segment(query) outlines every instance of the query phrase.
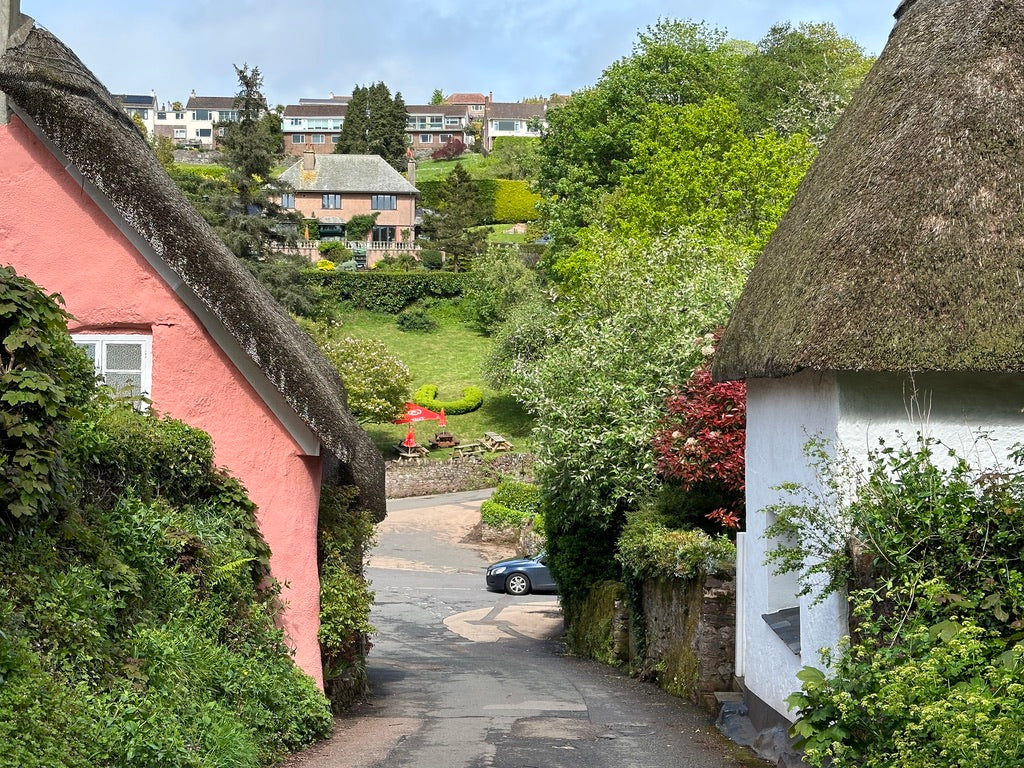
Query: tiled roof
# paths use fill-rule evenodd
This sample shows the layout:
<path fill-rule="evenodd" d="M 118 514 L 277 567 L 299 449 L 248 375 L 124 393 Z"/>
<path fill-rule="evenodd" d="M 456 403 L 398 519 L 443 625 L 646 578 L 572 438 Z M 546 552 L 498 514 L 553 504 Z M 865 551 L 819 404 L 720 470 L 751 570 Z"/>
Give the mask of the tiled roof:
<path fill-rule="evenodd" d="M 296 191 L 385 193 L 390 194 L 418 194 L 416 188 L 378 155 L 319 154 L 315 156 L 315 167 L 313 171 L 302 171 L 303 161 L 299 161 L 282 173 L 280 179 L 294 187 Z"/>
<path fill-rule="evenodd" d="M 445 103 L 450 104 L 457 104 L 461 105 L 472 104 L 484 104 L 488 99 L 481 93 L 454 93 L 445 98 Z"/>
<path fill-rule="evenodd" d="M 308 104 L 286 105 L 283 117 L 343 117 L 347 112 L 347 105 L 340 103 L 306 103 Z"/>
<path fill-rule="evenodd" d="M 533 117 L 544 119 L 546 114 L 545 104 L 541 103 L 493 103 L 488 106 L 487 117 L 493 119 L 514 119 L 527 120 Z"/>
<path fill-rule="evenodd" d="M 235 101 L 235 97 L 197 96 L 191 96 L 186 105 L 186 109 L 198 109 L 229 110 L 234 109 Z"/>

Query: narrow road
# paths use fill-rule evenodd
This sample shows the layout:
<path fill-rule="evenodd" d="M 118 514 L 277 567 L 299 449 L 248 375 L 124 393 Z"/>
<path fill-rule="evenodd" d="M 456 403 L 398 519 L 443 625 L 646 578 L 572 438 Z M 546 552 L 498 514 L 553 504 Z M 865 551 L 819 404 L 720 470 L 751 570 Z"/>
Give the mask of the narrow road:
<path fill-rule="evenodd" d="M 367 572 L 377 596 L 372 619 L 378 631 L 368 667 L 373 696 L 350 717 L 338 720 L 334 737 L 285 763 L 296 768 L 682 768 L 732 768 L 743 765 L 765 765 L 719 735 L 706 714 L 648 684 L 638 682 L 602 665 L 565 655 L 559 639 L 562 627 L 556 595 L 531 595 L 517 598 L 485 591 L 483 570 L 487 563 L 510 554 L 509 548 L 485 544 L 473 538 L 482 492 L 389 503 L 389 516 L 381 526 Z"/>

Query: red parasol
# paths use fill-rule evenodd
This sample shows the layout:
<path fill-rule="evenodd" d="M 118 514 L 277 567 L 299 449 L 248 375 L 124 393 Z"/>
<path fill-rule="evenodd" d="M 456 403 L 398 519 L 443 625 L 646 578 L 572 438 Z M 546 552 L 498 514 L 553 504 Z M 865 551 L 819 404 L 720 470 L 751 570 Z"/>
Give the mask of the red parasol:
<path fill-rule="evenodd" d="M 408 447 L 416 447 L 416 441 L 413 429 L 414 428 L 410 425 L 405 439 L 402 444 L 403 446 Z"/>
<path fill-rule="evenodd" d="M 445 413 L 443 408 L 442 408 L 438 419 L 438 423 L 439 427 L 446 427 L 446 418 Z"/>
<path fill-rule="evenodd" d="M 398 424 L 430 420 L 436 420 L 440 418 L 438 414 L 414 403 L 405 403 L 405 412 L 399 418 L 395 419 L 394 423 Z"/>

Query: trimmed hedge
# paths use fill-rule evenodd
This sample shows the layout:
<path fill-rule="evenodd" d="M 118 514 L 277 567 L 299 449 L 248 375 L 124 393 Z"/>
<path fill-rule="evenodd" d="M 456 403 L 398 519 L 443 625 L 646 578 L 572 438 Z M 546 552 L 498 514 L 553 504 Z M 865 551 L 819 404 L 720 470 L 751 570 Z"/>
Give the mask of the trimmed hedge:
<path fill-rule="evenodd" d="M 539 516 L 540 506 L 540 486 L 506 477 L 501 480 L 490 499 L 484 501 L 481 507 L 481 518 L 485 524 L 497 530 L 505 530 L 520 529 Z"/>
<path fill-rule="evenodd" d="M 482 388 L 470 386 L 463 389 L 463 395 L 460 399 L 449 401 L 442 401 L 437 399 L 438 386 L 431 384 L 420 386 L 413 395 L 413 402 L 423 407 L 436 411 L 444 409 L 446 415 L 459 415 L 474 411 L 481 407 L 484 397 Z"/>
<path fill-rule="evenodd" d="M 473 179 L 476 191 L 476 201 L 479 223 L 514 223 L 539 219 L 539 214 L 535 206 L 541 197 L 530 189 L 530 182 L 522 180 L 494 179 Z M 425 208 L 436 210 L 440 207 L 440 196 L 444 179 L 417 182 L 417 187 L 421 193 L 420 205 Z"/>
<path fill-rule="evenodd" d="M 494 223 L 514 223 L 537 220 L 540 216 L 536 204 L 541 201 L 541 196 L 533 192 L 527 180 L 497 180 L 493 218 Z"/>
<path fill-rule="evenodd" d="M 418 300 L 429 297 L 445 299 L 455 299 L 461 297 L 469 284 L 468 273 L 436 272 L 325 272 L 313 271 L 308 278 L 323 288 L 325 293 L 336 301 L 346 302 L 358 308 L 393 314 L 397 314 Z"/>

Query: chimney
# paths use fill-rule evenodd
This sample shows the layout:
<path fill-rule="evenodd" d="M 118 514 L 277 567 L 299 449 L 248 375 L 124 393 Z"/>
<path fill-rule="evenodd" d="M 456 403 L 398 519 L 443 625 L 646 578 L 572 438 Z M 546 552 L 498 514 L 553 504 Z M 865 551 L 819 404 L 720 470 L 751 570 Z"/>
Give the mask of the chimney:
<path fill-rule="evenodd" d="M 0 0 L 0 57 L 4 54 L 11 42 L 15 32 L 20 30 L 24 25 L 26 35 L 32 24 L 32 19 L 22 14 L 20 10 L 20 0 Z M 0 91 L 0 125 L 7 124 L 9 120 L 9 114 L 6 94 Z"/>
<path fill-rule="evenodd" d="M 416 180 L 417 163 L 414 157 L 410 156 L 408 160 L 407 169 L 407 179 L 411 185 L 415 186 Z"/>
<path fill-rule="evenodd" d="M 316 157 L 313 148 L 310 146 L 305 149 L 302 158 L 302 171 L 311 171 L 315 170 L 316 162 Z"/>

